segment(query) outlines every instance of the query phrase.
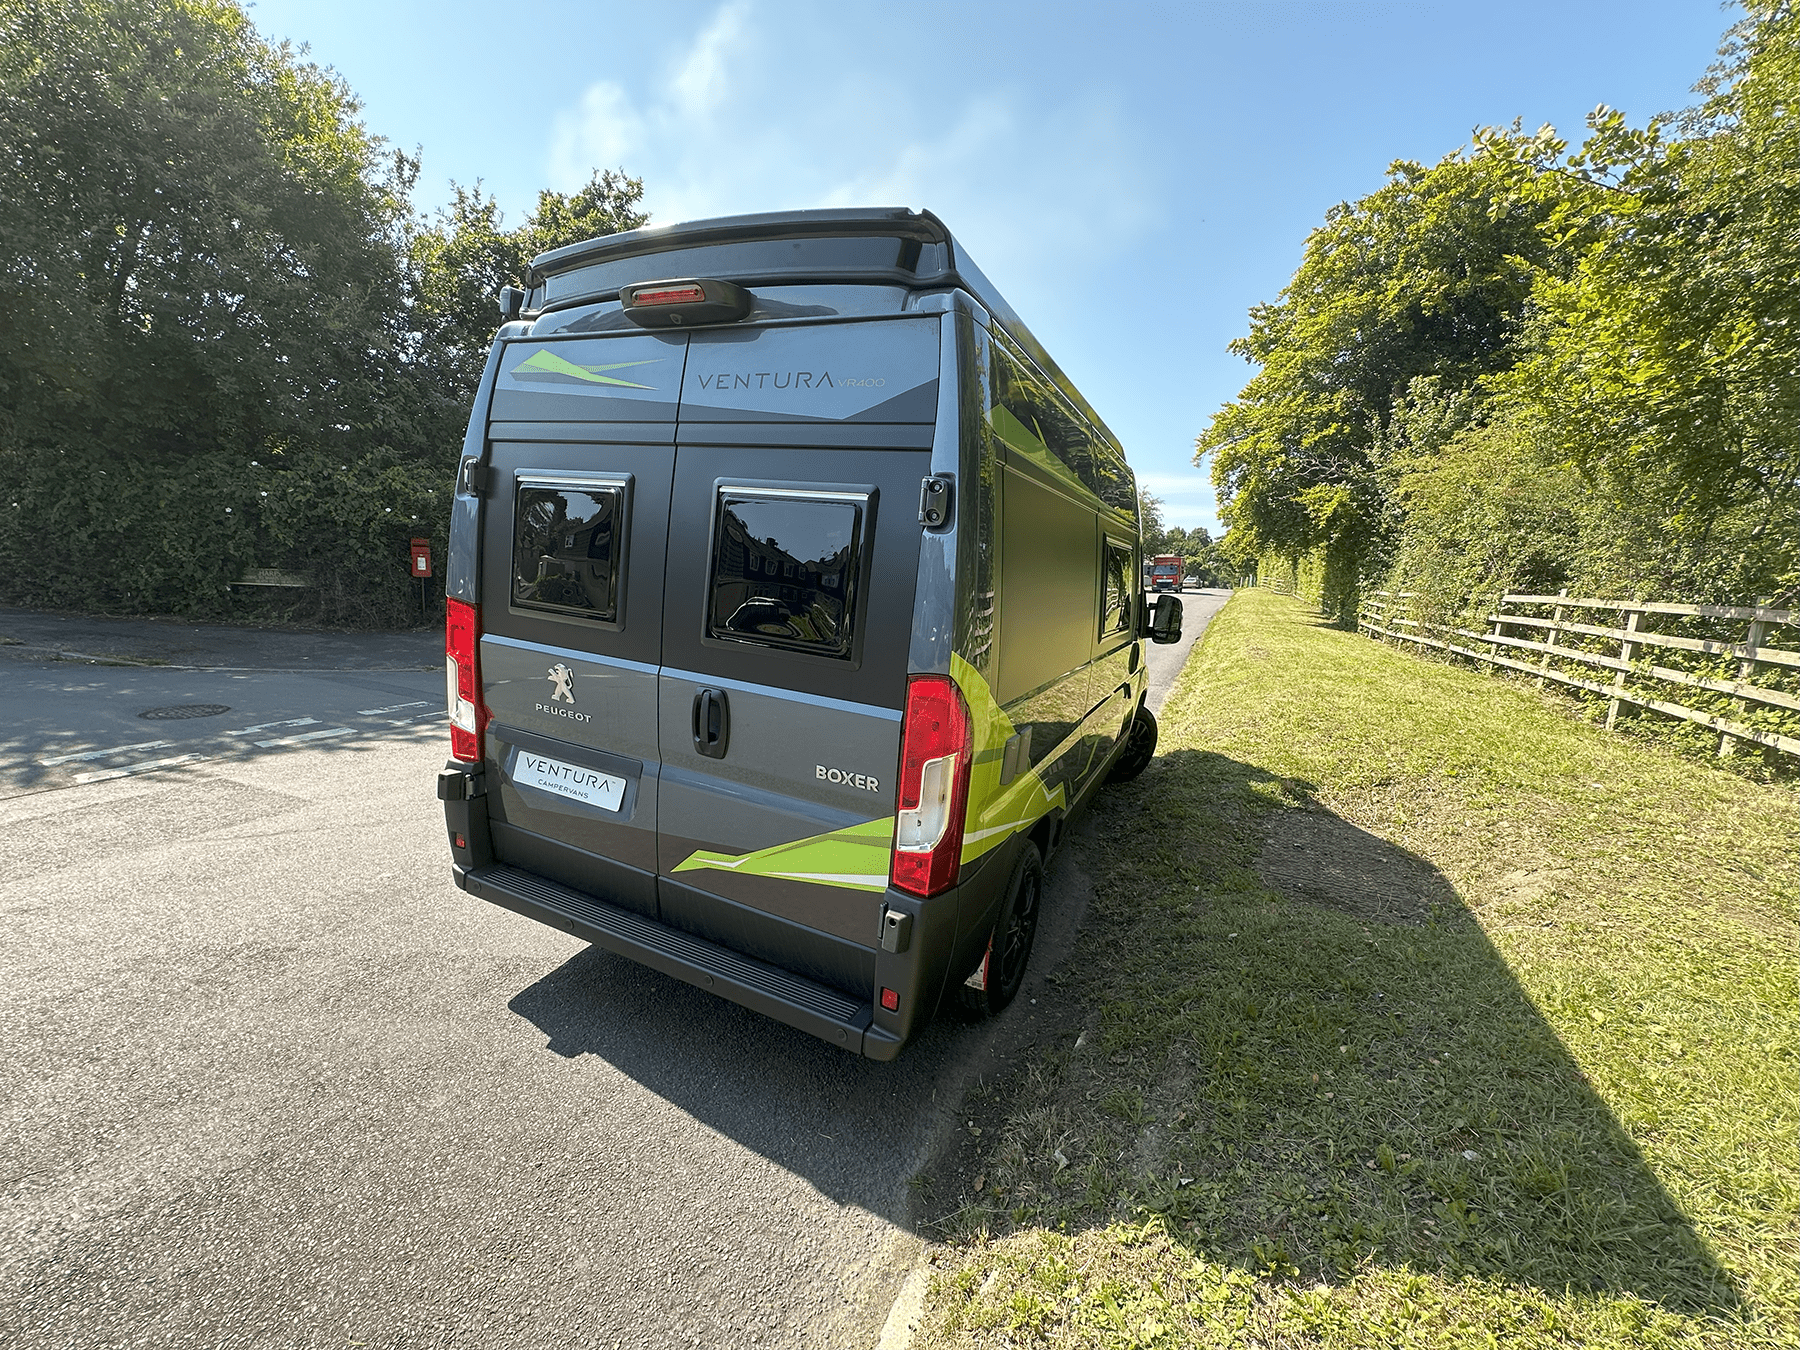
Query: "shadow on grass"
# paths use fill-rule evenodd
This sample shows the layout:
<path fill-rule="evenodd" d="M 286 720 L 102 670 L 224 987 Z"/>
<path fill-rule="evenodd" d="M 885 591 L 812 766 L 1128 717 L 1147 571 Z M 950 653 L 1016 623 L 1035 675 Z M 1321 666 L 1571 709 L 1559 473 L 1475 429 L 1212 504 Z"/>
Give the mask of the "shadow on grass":
<path fill-rule="evenodd" d="M 967 1115 L 1006 1122 L 999 1139 L 954 1135 L 929 1171 L 926 1226 L 942 1236 L 1040 1226 L 1067 1230 L 1160 1214 L 1171 1236 L 1198 1254 L 1269 1276 L 1334 1281 L 1374 1266 L 1404 1267 L 1559 1291 L 1629 1294 L 1676 1311 L 1720 1313 L 1738 1307 L 1739 1293 L 1446 879 L 1429 863 L 1310 802 L 1307 786 L 1210 752 L 1169 752 L 1136 783 L 1104 795 L 1077 849 L 1096 890 L 1071 964 L 1088 1030 L 1079 1046 L 1065 1040 L 1036 1073 L 1020 1074 L 964 1107 Z"/>

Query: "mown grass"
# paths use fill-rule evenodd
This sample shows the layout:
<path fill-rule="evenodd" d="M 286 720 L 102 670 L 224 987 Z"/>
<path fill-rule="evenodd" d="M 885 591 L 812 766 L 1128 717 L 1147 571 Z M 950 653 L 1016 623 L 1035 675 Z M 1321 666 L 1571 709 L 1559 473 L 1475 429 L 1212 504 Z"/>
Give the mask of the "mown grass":
<path fill-rule="evenodd" d="M 942 1242 L 918 1343 L 935 1346 L 1800 1345 L 1796 1231 L 1795 794 L 1596 731 L 1550 697 L 1323 627 L 1294 600 L 1242 591 L 1213 622 L 1165 710 L 1160 758 L 1137 783 L 1105 793 L 1074 854 L 1094 891 L 1077 950 L 1040 999 L 1070 1030 L 1009 1077 L 985 1082 L 964 1105 L 968 1127 L 921 1181 L 922 1205 Z M 1290 864 L 1271 887 L 1264 838 L 1282 840 Z M 1299 883 L 1291 859 L 1316 857 L 1314 881 Z"/>

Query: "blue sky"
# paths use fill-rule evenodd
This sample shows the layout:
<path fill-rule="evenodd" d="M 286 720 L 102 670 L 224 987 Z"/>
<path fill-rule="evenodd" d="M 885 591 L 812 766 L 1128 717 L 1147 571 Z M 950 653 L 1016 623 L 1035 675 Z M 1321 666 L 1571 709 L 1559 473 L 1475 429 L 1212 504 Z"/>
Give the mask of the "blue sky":
<path fill-rule="evenodd" d="M 1305 237 L 1331 205 L 1375 190 L 1396 157 L 1432 161 L 1468 142 L 1472 127 L 1522 120 L 1578 138 L 1585 113 L 1605 102 L 1635 121 L 1685 105 L 1736 12 L 1700 0 L 1486 5 L 1401 2 L 1114 4 L 694 0 L 530 6 L 399 0 L 257 0 L 248 12 L 266 38 L 310 44 L 312 59 L 335 68 L 361 98 L 369 129 L 424 156 L 418 205 L 441 205 L 455 182 L 483 181 L 515 223 L 544 187 L 572 190 L 595 168 L 620 167 L 642 179 L 655 221 L 841 204 L 925 206 L 942 216 L 1124 443 L 1141 480 L 1166 501 L 1169 522 L 1218 529 L 1206 467 L 1193 464 L 1193 439 L 1252 372 L 1225 344 L 1245 331 L 1248 306 L 1275 298 L 1297 265 Z"/>

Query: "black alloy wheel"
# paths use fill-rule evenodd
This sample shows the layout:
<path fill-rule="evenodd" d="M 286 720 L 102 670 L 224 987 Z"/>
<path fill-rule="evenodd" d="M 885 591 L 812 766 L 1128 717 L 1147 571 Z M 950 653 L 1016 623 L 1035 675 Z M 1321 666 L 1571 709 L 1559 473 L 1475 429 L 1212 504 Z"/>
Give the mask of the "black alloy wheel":
<path fill-rule="evenodd" d="M 1039 920 L 1043 885 L 1042 857 L 1034 843 L 1026 841 L 1009 880 L 1007 896 L 982 963 L 974 975 L 985 983 L 984 989 L 965 983 L 959 990 L 962 1007 L 976 1017 L 993 1016 L 1009 1005 L 1022 987 Z"/>
<path fill-rule="evenodd" d="M 1126 745 L 1107 776 L 1108 783 L 1119 783 L 1129 781 L 1141 774 L 1154 758 L 1158 740 L 1158 727 L 1154 715 L 1147 707 L 1140 705 L 1136 710 L 1130 727 L 1126 733 Z"/>

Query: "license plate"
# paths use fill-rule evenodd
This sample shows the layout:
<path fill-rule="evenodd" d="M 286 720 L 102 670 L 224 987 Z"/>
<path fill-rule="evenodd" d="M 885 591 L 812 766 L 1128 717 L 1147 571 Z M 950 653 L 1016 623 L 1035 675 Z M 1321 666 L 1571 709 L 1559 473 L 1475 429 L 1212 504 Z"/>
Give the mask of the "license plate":
<path fill-rule="evenodd" d="M 518 754 L 513 774 L 514 782 L 565 797 L 608 811 L 618 811 L 626 786 L 626 780 L 591 769 L 558 761 L 541 755 L 521 750 Z"/>

